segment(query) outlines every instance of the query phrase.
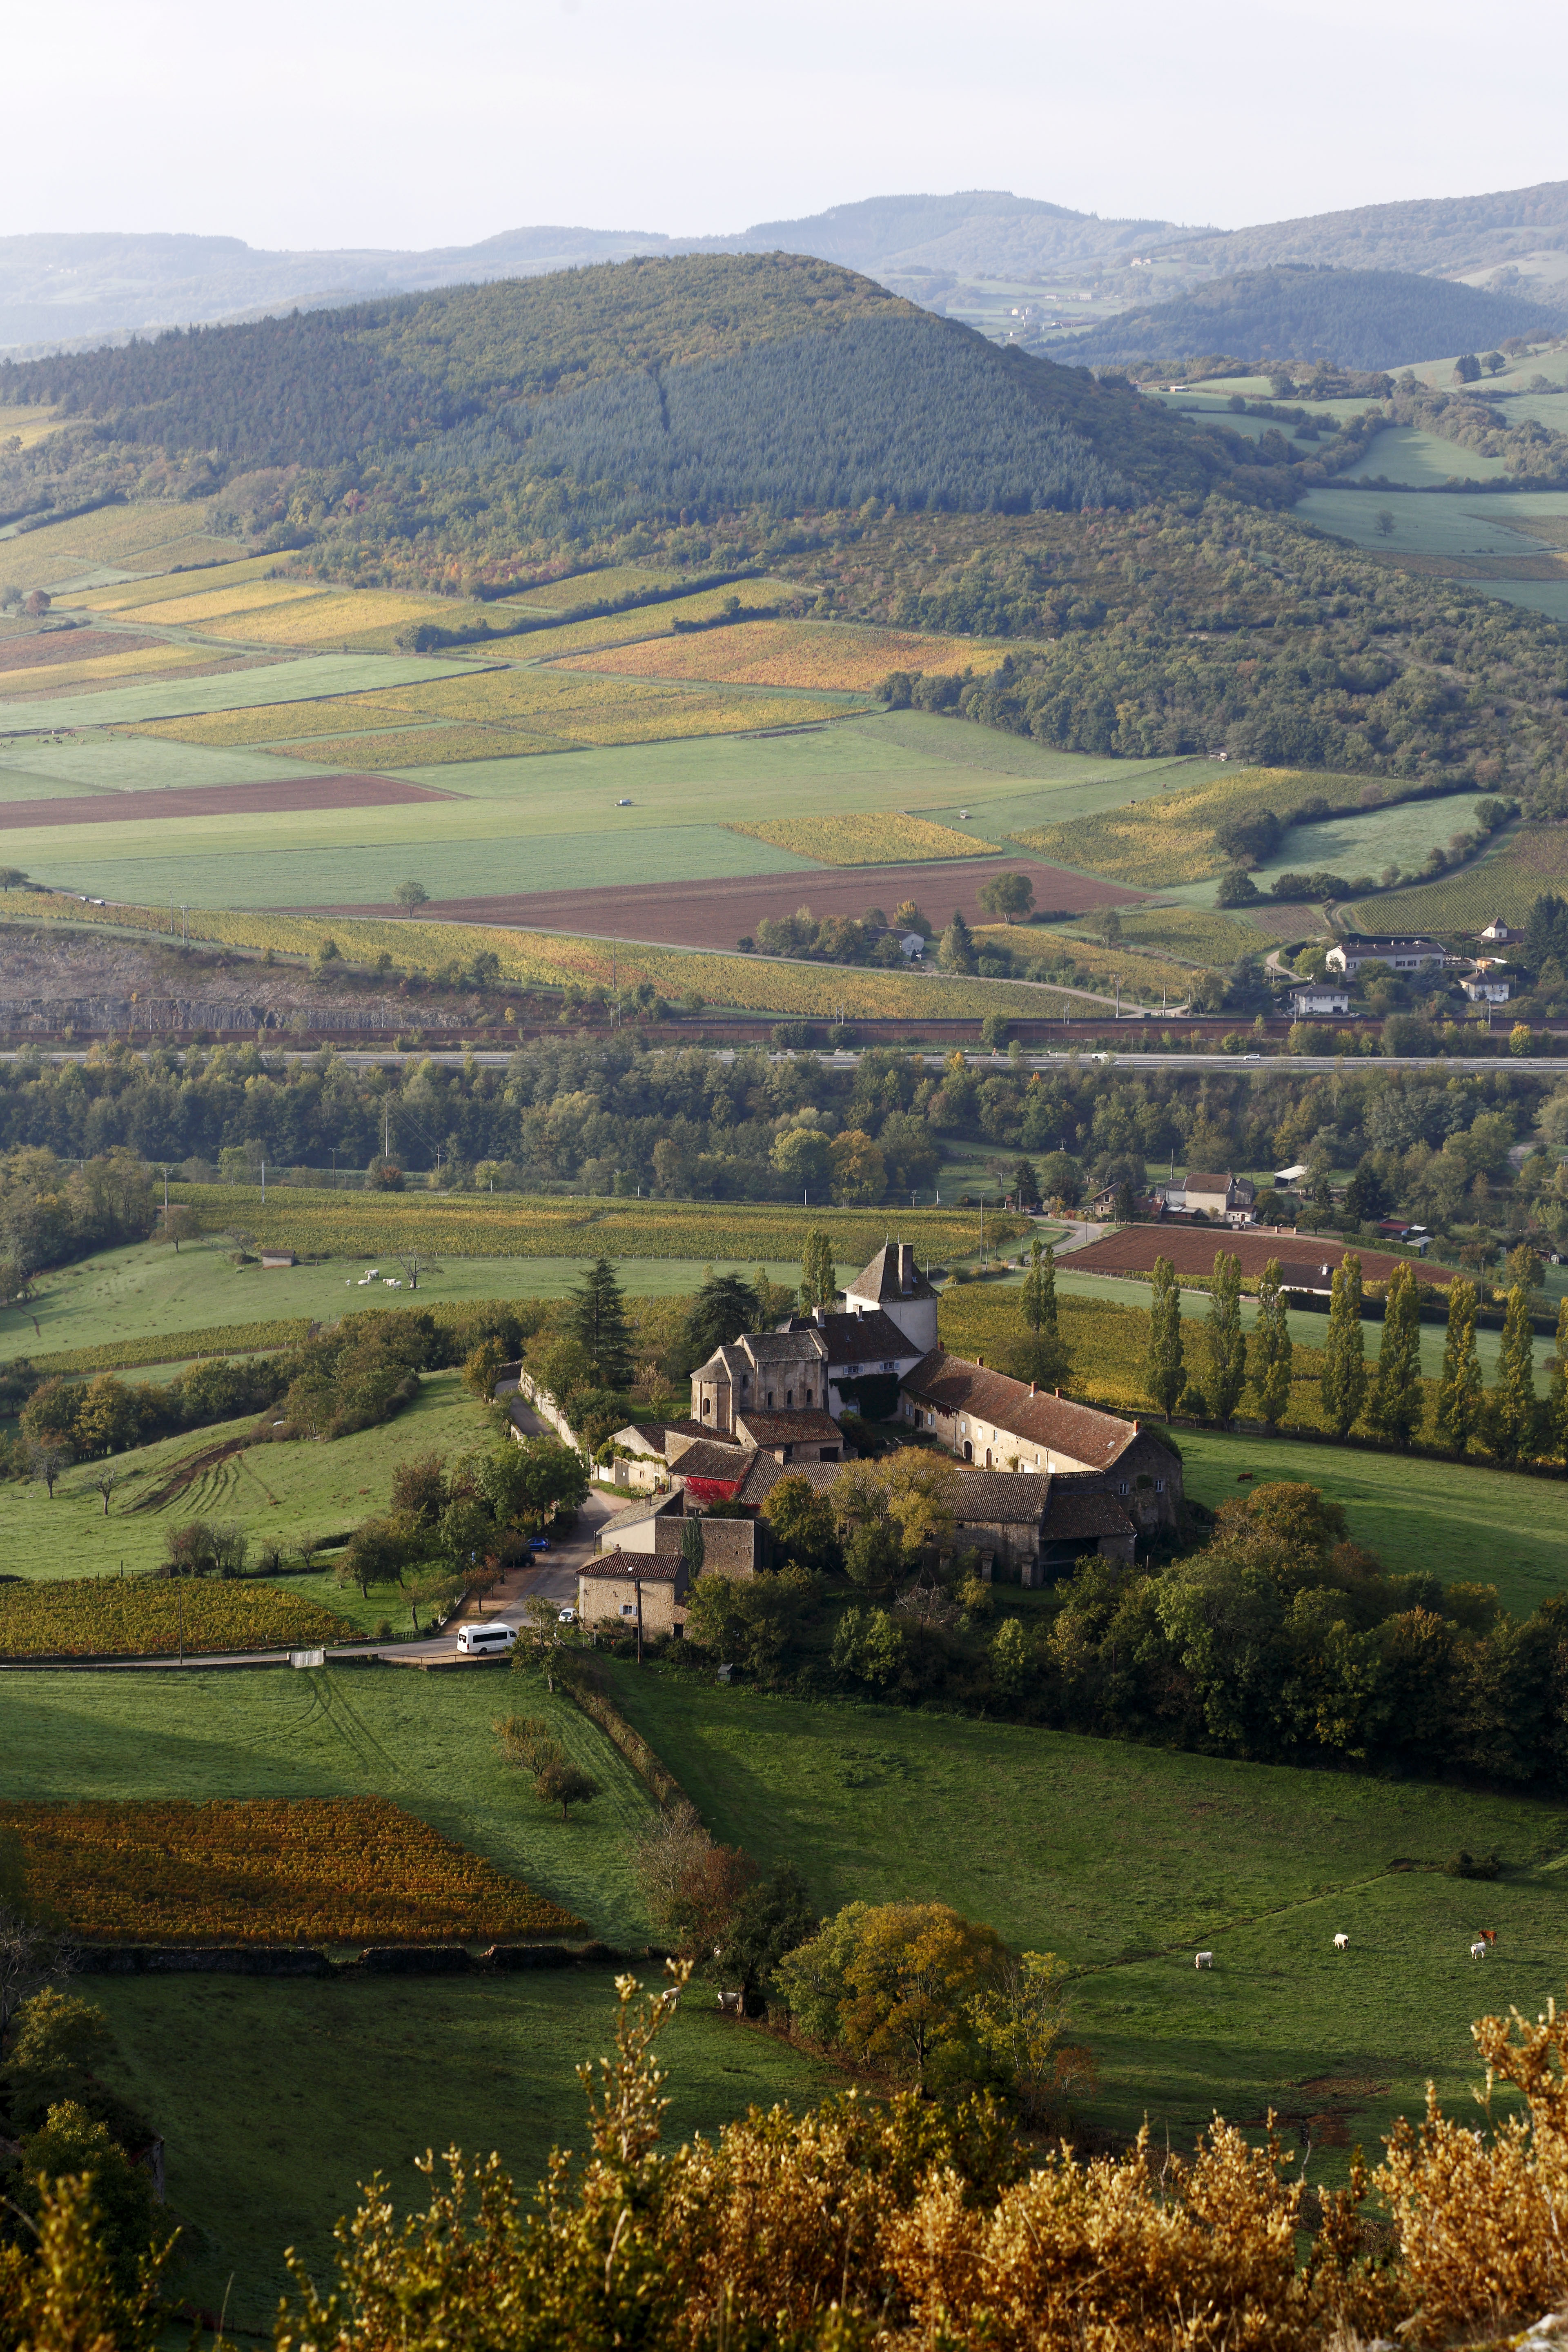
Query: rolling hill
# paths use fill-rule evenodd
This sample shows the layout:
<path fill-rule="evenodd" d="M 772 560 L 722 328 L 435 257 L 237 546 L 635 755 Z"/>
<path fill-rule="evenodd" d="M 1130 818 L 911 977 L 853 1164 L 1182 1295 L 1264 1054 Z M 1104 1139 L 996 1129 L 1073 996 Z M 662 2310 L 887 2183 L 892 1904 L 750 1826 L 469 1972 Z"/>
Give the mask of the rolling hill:
<path fill-rule="evenodd" d="M 653 258 L 166 336 L 122 348 L 0 366 L 0 403 L 50 404 L 65 426 L 46 444 L 0 461 L 0 509 L 123 489 L 152 464 L 204 490 L 265 471 L 259 503 L 241 516 L 260 530 L 298 467 L 335 469 L 310 495 L 310 537 L 401 544 L 430 527 L 449 546 L 451 518 L 484 516 L 486 557 L 515 564 L 519 543 L 681 523 L 751 508 L 779 517 L 892 501 L 901 509 L 986 512 L 1128 506 L 1157 495 L 1199 495 L 1226 472 L 1277 473 L 1248 444 L 1168 418 L 1122 387 L 999 347 L 833 264 L 777 254 Z M 300 545 L 298 510 L 286 499 L 280 546 Z"/>
<path fill-rule="evenodd" d="M 1120 314 L 1097 331 L 1058 348 L 1062 360 L 1090 363 L 1175 360 L 1219 352 L 1258 362 L 1331 360 L 1352 369 L 1386 370 L 1438 354 L 1489 350 L 1509 337 L 1543 333 L 1568 322 L 1568 315 L 1512 294 L 1495 293 L 1405 270 L 1346 268 L 1283 262 L 1220 278 L 1163 303 Z"/>
<path fill-rule="evenodd" d="M 1424 275 L 1471 278 L 1542 298 L 1568 280 L 1568 180 L 1479 195 L 1414 199 L 1364 206 L 1184 239 L 1177 249 L 1182 257 L 1228 271 L 1286 263 L 1412 271 Z"/>

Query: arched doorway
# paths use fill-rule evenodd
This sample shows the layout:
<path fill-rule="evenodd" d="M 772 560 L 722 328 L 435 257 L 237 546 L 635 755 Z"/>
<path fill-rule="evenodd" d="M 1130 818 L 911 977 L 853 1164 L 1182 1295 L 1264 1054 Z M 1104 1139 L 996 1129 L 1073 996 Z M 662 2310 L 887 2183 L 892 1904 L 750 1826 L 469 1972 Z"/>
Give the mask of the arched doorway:
<path fill-rule="evenodd" d="M 973 1462 L 973 1451 L 972 1442 L 965 1440 L 963 1447 L 963 1456 L 966 1462 Z"/>
<path fill-rule="evenodd" d="M 988 1447 L 985 1452 L 984 1465 L 989 1469 L 992 1465 L 992 1451 Z"/>

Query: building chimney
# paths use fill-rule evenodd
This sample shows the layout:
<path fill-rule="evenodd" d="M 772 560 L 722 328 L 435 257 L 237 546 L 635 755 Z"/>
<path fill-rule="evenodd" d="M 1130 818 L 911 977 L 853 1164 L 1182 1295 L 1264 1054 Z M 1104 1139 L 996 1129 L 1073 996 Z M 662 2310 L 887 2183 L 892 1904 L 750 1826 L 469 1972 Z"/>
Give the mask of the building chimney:
<path fill-rule="evenodd" d="M 819 1303 L 813 1308 L 813 1318 L 818 1328 L 824 1327 L 826 1322 L 826 1308 Z"/>
<path fill-rule="evenodd" d="M 985 1360 L 984 1356 L 977 1356 L 975 1360 L 977 1368 L 984 1369 Z"/>
<path fill-rule="evenodd" d="M 1059 1386 L 1055 1389 L 1054 1393 L 1056 1397 L 1059 1400 L 1061 1395 L 1061 1391 Z"/>
<path fill-rule="evenodd" d="M 1031 1400 L 1035 1399 L 1037 1392 L 1037 1385 L 1035 1381 L 1031 1381 L 1029 1392 Z"/>

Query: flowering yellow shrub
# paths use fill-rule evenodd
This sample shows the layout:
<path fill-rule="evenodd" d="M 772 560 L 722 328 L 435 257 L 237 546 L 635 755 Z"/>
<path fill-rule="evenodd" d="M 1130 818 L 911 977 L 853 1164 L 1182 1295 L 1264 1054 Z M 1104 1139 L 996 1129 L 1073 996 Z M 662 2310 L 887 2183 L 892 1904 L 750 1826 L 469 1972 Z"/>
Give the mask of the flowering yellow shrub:
<path fill-rule="evenodd" d="M 730 824 L 729 829 L 831 865 L 858 866 L 1001 855 L 997 845 L 952 827 L 891 812 L 888 814 Z"/>
<path fill-rule="evenodd" d="M 383 1798 L 217 1801 L 97 1801 L 0 1803 L 0 1824 L 22 1840 L 29 1889 L 84 1940 L 213 1943 L 486 1941 L 576 1927 L 573 1916 Z"/>
<path fill-rule="evenodd" d="M 319 1604 L 271 1585 L 246 1580 L 222 1580 L 102 1577 L 44 1582 L 20 1581 L 0 1585 L 0 1656 L 175 1655 L 182 1639 L 186 1653 L 309 1647 L 355 1638 L 357 1628 Z"/>

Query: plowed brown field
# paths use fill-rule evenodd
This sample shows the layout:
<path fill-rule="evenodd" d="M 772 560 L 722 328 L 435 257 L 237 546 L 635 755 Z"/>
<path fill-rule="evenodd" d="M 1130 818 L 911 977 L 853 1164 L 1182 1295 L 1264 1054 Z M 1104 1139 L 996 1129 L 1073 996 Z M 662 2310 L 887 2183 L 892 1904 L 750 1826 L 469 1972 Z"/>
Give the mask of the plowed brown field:
<path fill-rule="evenodd" d="M 1152 1273 L 1157 1257 L 1168 1257 L 1180 1276 L 1207 1276 L 1213 1274 L 1215 1255 L 1222 1250 L 1238 1257 L 1243 1276 L 1261 1276 L 1270 1258 L 1279 1259 L 1284 1286 L 1305 1287 L 1322 1287 L 1322 1268 L 1332 1272 L 1345 1255 L 1347 1244 L 1336 1238 L 1266 1228 L 1257 1231 L 1151 1224 L 1128 1226 L 1071 1254 L 1068 1261 L 1074 1273 L 1107 1274 Z M 1362 1249 L 1361 1259 L 1363 1283 L 1386 1282 L 1403 1260 L 1390 1254 Z M 1438 1265 L 1412 1261 L 1417 1281 L 1443 1288 L 1455 1278 L 1452 1270 Z"/>
<path fill-rule="evenodd" d="M 27 635 L 0 642 L 0 671 L 28 668 L 106 656 L 140 652 L 164 643 L 164 639 L 100 629 L 75 628 Z"/>
<path fill-rule="evenodd" d="M 51 799 L 0 804 L 0 830 L 228 814 L 264 814 L 453 799 L 466 796 L 376 776 L 350 774 L 271 780 L 253 783 L 205 788 L 180 787 L 100 793 L 89 798 Z"/>
<path fill-rule="evenodd" d="M 428 919 L 510 925 L 687 947 L 730 950 L 765 919 L 785 917 L 808 905 L 816 918 L 858 916 L 874 905 L 890 916 L 900 901 L 912 898 L 933 925 L 942 929 L 957 910 L 973 924 L 986 919 L 978 905 L 978 890 L 997 873 L 1025 871 L 1034 882 L 1037 906 L 1077 912 L 1097 906 L 1136 903 L 1143 894 L 1057 869 L 1021 855 L 1006 859 L 797 871 L 784 877 L 738 877 L 434 901 L 423 911 Z M 308 910 L 342 916 L 397 915 L 395 907 L 342 906 Z"/>

